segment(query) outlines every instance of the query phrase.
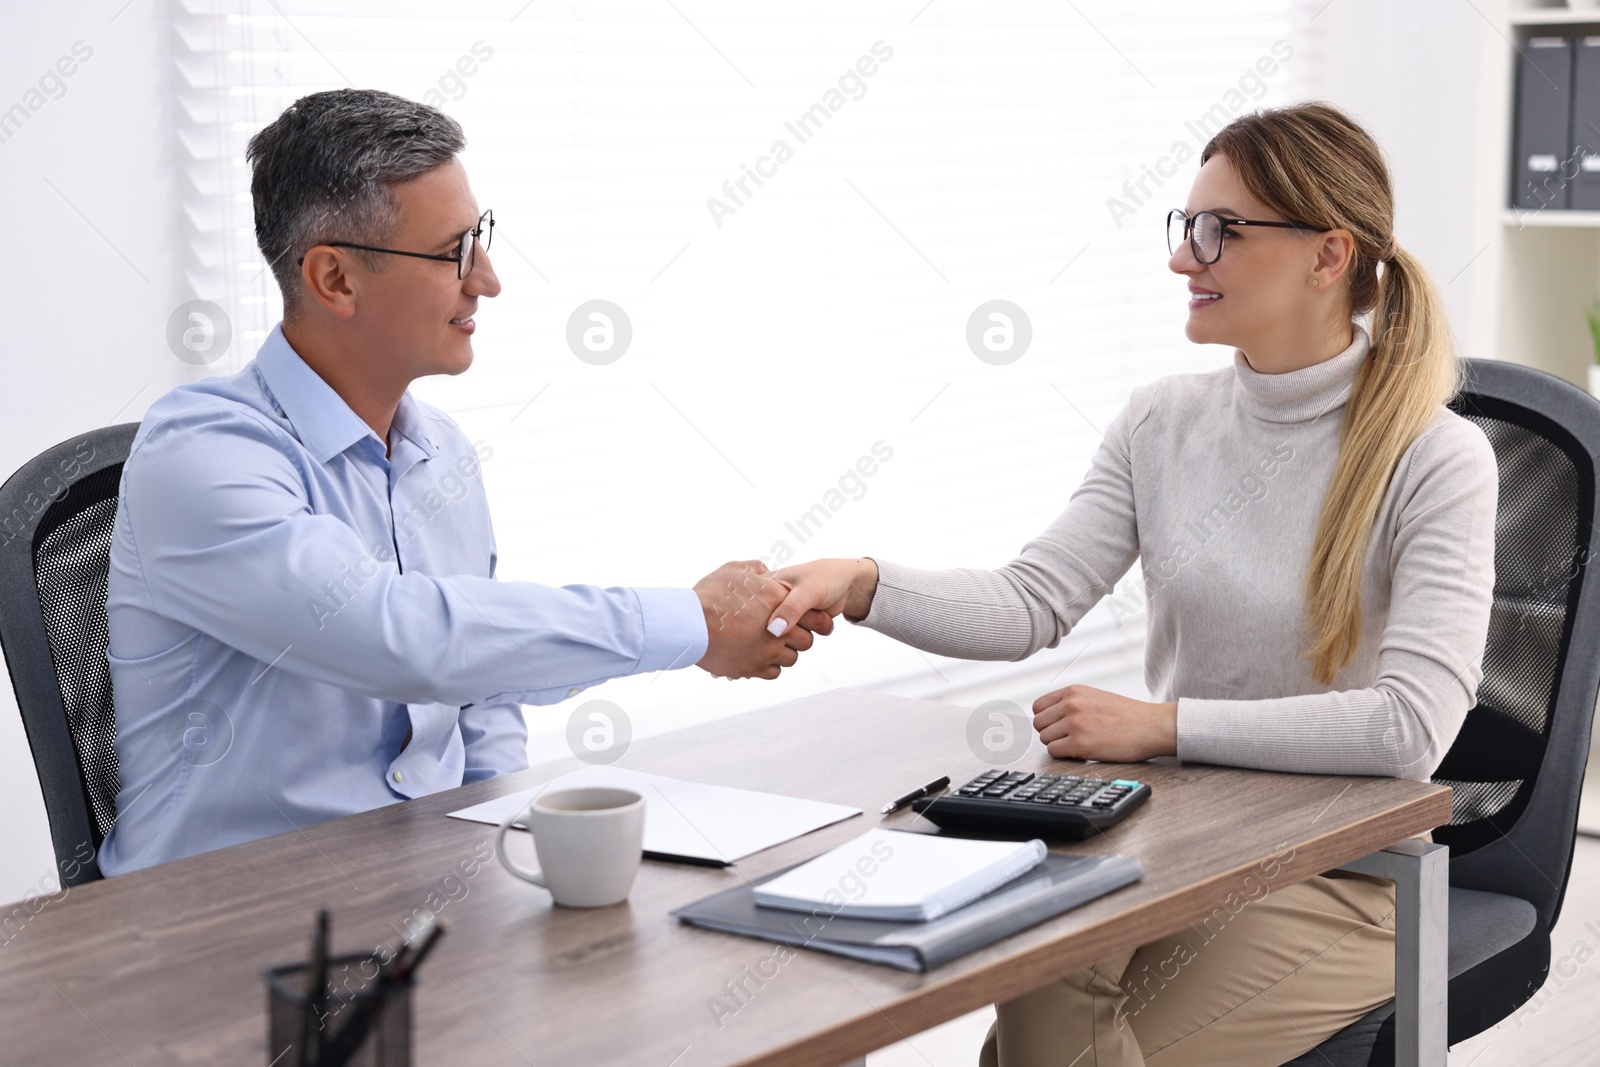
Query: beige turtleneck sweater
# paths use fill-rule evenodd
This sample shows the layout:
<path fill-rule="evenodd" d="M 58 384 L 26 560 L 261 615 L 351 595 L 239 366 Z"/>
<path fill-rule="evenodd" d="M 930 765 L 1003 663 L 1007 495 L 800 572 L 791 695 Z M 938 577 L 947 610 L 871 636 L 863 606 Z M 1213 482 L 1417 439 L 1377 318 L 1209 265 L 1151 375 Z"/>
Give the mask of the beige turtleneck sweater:
<path fill-rule="evenodd" d="M 1492 599 L 1498 467 L 1491 447 L 1479 428 L 1443 407 L 1399 460 L 1372 529 L 1363 579 L 1361 641 L 1355 657 L 1328 686 L 1314 681 L 1303 588 L 1313 534 L 1339 448 L 1343 404 L 1370 343 L 1358 324 L 1350 348 L 1320 364 L 1284 374 L 1260 374 L 1236 351 L 1231 369 L 1171 376 L 1137 389 L 1107 431 L 1088 473 L 1060 516 L 1012 562 L 996 570 L 916 570 L 879 559 L 879 587 L 864 625 L 929 652 L 961 658 L 1019 660 L 1059 642 L 1139 559 L 1148 598 L 1147 684 L 1156 701 L 1177 701 L 1178 757 L 1187 760 L 1276 770 L 1429 778 L 1475 702 Z"/>

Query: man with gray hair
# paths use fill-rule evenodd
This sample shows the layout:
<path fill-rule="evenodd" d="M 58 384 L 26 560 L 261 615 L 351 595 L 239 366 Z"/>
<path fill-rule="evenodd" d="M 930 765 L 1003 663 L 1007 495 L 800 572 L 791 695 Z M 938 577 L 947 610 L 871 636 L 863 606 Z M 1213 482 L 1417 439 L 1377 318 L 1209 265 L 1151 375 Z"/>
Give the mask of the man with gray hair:
<path fill-rule="evenodd" d="M 786 590 L 757 561 L 725 564 L 691 588 L 562 588 L 495 580 L 496 550 L 477 449 L 450 418 L 407 391 L 415 379 L 469 368 L 478 302 L 501 291 L 489 254 L 494 217 L 479 208 L 458 155 L 465 141 L 457 122 L 427 106 L 374 90 L 317 92 L 299 100 L 249 142 L 257 241 L 283 292 L 284 318 L 241 372 L 176 388 L 149 408 L 123 470 L 106 599 L 121 781 L 117 820 L 99 852 L 102 872 L 113 875 L 526 768 L 524 704 L 555 704 L 609 678 L 695 664 L 718 676 L 774 678 L 832 624 L 821 612 L 781 639 L 764 629 Z"/>

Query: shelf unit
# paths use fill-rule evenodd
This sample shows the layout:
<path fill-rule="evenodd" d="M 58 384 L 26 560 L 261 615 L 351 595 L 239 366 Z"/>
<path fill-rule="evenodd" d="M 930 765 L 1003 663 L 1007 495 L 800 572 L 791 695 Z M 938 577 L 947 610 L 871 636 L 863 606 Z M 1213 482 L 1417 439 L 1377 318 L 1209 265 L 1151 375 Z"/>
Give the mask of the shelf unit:
<path fill-rule="evenodd" d="M 1497 215 L 1488 243 L 1496 247 L 1496 343 L 1491 355 L 1547 370 L 1582 388 L 1588 389 L 1588 367 L 1594 363 L 1594 346 L 1584 314 L 1600 291 L 1600 211 L 1512 208 L 1511 204 L 1517 50 L 1524 49 L 1529 38 L 1559 30 L 1600 34 L 1600 8 L 1512 0 L 1505 14 L 1500 71 L 1490 73 L 1504 89 L 1499 136 L 1488 143 L 1500 175 Z"/>
<path fill-rule="evenodd" d="M 1498 136 L 1489 136 L 1480 150 L 1479 166 L 1496 166 L 1499 179 L 1486 184 L 1499 190 L 1492 216 L 1477 233 L 1493 271 L 1492 350 L 1470 353 L 1515 361 L 1549 371 L 1586 390 L 1595 351 L 1584 314 L 1600 290 L 1600 211 L 1530 210 L 1508 207 L 1511 202 L 1516 80 L 1516 50 L 1524 48 L 1528 38 L 1556 30 L 1586 31 L 1600 36 L 1600 7 L 1572 7 L 1551 1 L 1510 0 L 1491 45 L 1483 55 L 1494 57 L 1486 72 L 1488 115 L 1497 116 Z M 1585 791 L 1578 822 L 1584 833 L 1600 834 L 1600 785 Z M 1593 735 L 1587 781 L 1600 783 L 1600 734 Z"/>
<path fill-rule="evenodd" d="M 1511 26 L 1533 26 L 1537 27 L 1579 25 L 1587 24 L 1600 18 L 1600 7 L 1582 8 L 1556 4 L 1545 4 L 1536 6 L 1524 6 L 1515 8 L 1509 13 L 1508 21 Z"/>

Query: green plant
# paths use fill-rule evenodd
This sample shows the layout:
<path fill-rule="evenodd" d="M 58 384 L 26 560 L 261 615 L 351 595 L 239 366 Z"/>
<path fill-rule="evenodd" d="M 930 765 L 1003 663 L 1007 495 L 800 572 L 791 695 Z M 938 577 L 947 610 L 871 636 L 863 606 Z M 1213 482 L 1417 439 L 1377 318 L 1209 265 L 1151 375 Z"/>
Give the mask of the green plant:
<path fill-rule="evenodd" d="M 1600 297 L 1596 297 L 1586 313 L 1587 320 L 1595 351 L 1595 362 L 1600 365 Z"/>

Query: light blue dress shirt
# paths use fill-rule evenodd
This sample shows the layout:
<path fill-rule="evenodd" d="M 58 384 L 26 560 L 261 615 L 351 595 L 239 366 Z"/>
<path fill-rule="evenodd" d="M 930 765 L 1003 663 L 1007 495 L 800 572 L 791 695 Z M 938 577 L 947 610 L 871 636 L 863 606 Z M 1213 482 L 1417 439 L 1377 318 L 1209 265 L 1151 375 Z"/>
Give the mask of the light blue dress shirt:
<path fill-rule="evenodd" d="M 553 704 L 609 678 L 694 664 L 706 653 L 707 633 L 699 598 L 690 589 L 555 587 L 495 580 L 496 550 L 478 451 L 449 417 L 406 393 L 395 412 L 387 458 L 383 442 L 291 348 L 279 326 L 240 373 L 178 387 L 148 409 L 124 468 L 110 560 L 107 606 L 120 776 L 118 819 L 100 849 L 101 870 L 109 876 L 526 768 L 526 728 L 519 704 Z"/>

